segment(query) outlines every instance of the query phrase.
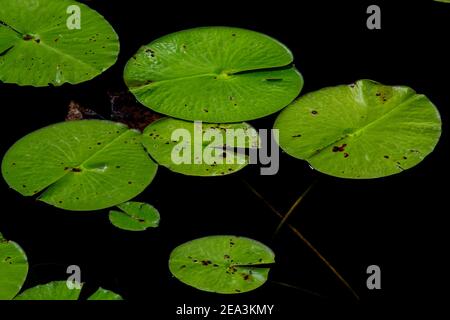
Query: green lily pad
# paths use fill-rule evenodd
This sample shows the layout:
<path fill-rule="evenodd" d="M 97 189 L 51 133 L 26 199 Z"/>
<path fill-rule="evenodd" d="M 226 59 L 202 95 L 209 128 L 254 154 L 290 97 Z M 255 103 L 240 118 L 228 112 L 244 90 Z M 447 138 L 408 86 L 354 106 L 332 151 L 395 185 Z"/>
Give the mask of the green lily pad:
<path fill-rule="evenodd" d="M 249 30 L 227 27 L 203 27 L 173 33 L 160 38 L 141 48 L 125 67 L 124 78 L 130 90 L 142 104 L 158 112 L 180 119 L 222 123 L 237 122 L 260 118 L 276 112 L 289 104 L 299 93 L 303 85 L 303 80 L 299 72 L 292 66 L 293 56 L 286 47 L 271 37 Z"/>
<path fill-rule="evenodd" d="M 153 228 L 158 227 L 160 219 L 159 211 L 152 206 L 146 203 L 140 202 L 134 202 L 130 201 L 116 206 L 122 211 L 111 210 L 109 214 L 109 218 L 112 224 L 117 227 L 124 230 L 133 231 L 143 231 L 149 228 Z"/>
<path fill-rule="evenodd" d="M 119 51 L 119 43 L 117 34 L 107 21 L 98 13 L 87 6 L 78 2 L 69 0 L 1 0 L 0 11 L 0 81 L 22 85 L 30 85 L 39 87 L 51 84 L 57 86 L 67 83 L 75 84 L 89 80 L 102 73 L 116 62 Z M 77 6 L 80 10 L 80 29 L 69 28 L 73 11 L 70 6 Z"/>
<path fill-rule="evenodd" d="M 323 173 L 344 178 L 377 178 L 399 173 L 420 163 L 435 148 L 441 133 L 441 120 L 438 110 L 428 98 L 405 86 L 387 86 L 368 80 L 360 80 L 354 84 L 327 88 L 304 95 L 284 110 L 277 119 L 274 127 L 279 129 L 279 142 L 282 149 L 294 157 L 308 161 L 312 167 Z"/>
<path fill-rule="evenodd" d="M 259 242 L 248 238 L 232 236 L 210 236 L 191 241 L 181 245 L 174 249 L 170 256 L 169 267 L 172 274 L 178 279 L 184 283 L 200 290 L 225 294 L 233 294 L 247 292 L 256 289 L 265 283 L 268 277 L 269 269 L 266 265 L 274 263 L 274 254 L 271 249 Z"/>
<path fill-rule="evenodd" d="M 37 300 L 44 301 L 57 300 L 64 301 L 75 300 L 79 300 L 79 297 L 82 290 L 83 284 L 80 284 L 81 288 L 69 288 L 66 281 L 54 281 L 46 284 L 36 286 L 32 288 L 26 290 L 17 296 L 14 300 Z M 121 296 L 111 291 L 99 288 L 96 292 L 89 297 L 88 300 L 124 300 Z"/>
<path fill-rule="evenodd" d="M 56 281 L 45 284 L 36 286 L 32 288 L 26 290 L 17 296 L 14 300 L 78 300 L 81 290 L 76 288 L 70 289 L 68 287 L 66 281 Z"/>
<path fill-rule="evenodd" d="M 236 134 L 237 139 L 234 139 L 234 147 L 245 148 L 251 146 L 257 146 L 258 140 L 256 131 L 248 123 L 224 124 L 215 124 L 203 123 L 196 125 L 195 123 L 171 118 L 162 118 L 152 123 L 144 130 L 142 142 L 151 156 L 156 162 L 172 171 L 186 175 L 201 176 L 217 176 L 230 174 L 238 171 L 245 167 L 248 163 L 248 159 L 245 154 L 236 152 L 230 146 L 226 147 L 227 130 Z M 246 137 L 253 137 L 255 138 L 243 139 Z"/>
<path fill-rule="evenodd" d="M 39 285 L 35 287 L 26 290 L 13 299 L 16 300 L 79 300 L 80 295 L 83 285 L 82 283 L 80 288 L 74 288 L 70 289 L 67 285 L 67 281 L 54 281 L 46 284 Z M 100 288 L 87 299 L 89 300 L 123 300 L 121 296 L 111 291 Z"/>
<path fill-rule="evenodd" d="M 112 291 L 101 288 L 99 288 L 96 292 L 89 297 L 88 300 L 123 300 L 123 299 L 120 295 L 113 292 Z"/>
<path fill-rule="evenodd" d="M 20 290 L 26 278 L 28 271 L 28 261 L 25 253 L 19 245 L 12 241 L 6 241 L 0 232 L 0 300 L 12 300 Z"/>
<path fill-rule="evenodd" d="M 55 124 L 36 131 L 22 138 L 11 147 L 4 157 L 2 164 L 2 174 L 9 186 L 26 197 L 41 193 L 37 199 L 62 209 L 78 211 L 104 209 L 128 201 L 143 191 L 150 183 L 156 174 L 157 166 L 149 157 L 141 143 L 141 133 L 135 130 L 131 130 L 123 124 L 108 121 L 96 120 L 81 120 Z"/>

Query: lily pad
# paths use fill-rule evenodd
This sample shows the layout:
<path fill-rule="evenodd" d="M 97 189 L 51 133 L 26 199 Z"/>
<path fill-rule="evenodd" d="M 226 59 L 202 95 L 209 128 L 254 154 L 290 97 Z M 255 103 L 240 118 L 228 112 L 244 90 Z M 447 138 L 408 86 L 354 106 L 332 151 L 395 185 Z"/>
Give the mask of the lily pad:
<path fill-rule="evenodd" d="M 133 231 L 143 231 L 149 228 L 153 228 L 158 227 L 160 219 L 159 211 L 149 204 L 141 202 L 134 202 L 130 201 L 116 206 L 122 211 L 111 210 L 109 214 L 109 218 L 112 224 L 117 227 L 124 230 Z"/>
<path fill-rule="evenodd" d="M 19 245 L 12 241 L 6 241 L 0 232 L 0 300 L 12 300 L 20 290 L 26 278 L 28 270 L 28 261 L 25 253 Z"/>
<path fill-rule="evenodd" d="M 89 297 L 88 300 L 123 300 L 123 299 L 120 295 L 113 292 L 112 291 L 101 288 L 99 288 L 96 292 Z"/>
<path fill-rule="evenodd" d="M 22 85 L 28 85 L 40 87 L 51 84 L 57 86 L 67 83 L 75 84 L 89 80 L 102 73 L 116 62 L 119 51 L 119 43 L 117 34 L 107 21 L 98 13 L 87 6 L 78 2 L 70 0 L 0 0 L 0 81 Z M 71 24 L 73 14 L 77 14 L 78 7 L 80 15 L 80 28 L 73 28 Z"/>
<path fill-rule="evenodd" d="M 269 36 L 249 30 L 229 27 L 203 27 L 173 33 L 160 38 L 141 48 L 128 63 L 125 69 L 124 78 L 130 90 L 142 104 L 158 112 L 180 119 L 222 123 L 237 122 L 260 118 L 276 112 L 289 104 L 299 93 L 303 85 L 302 75 L 292 66 L 293 58 L 292 53 L 282 44 Z"/>
<path fill-rule="evenodd" d="M 234 148 L 245 148 L 253 145 L 258 146 L 258 139 L 256 131 L 247 123 L 223 124 L 196 123 L 170 118 L 162 118 L 149 125 L 144 131 L 142 142 L 151 156 L 156 162 L 174 172 L 196 176 L 218 176 L 234 173 L 245 167 L 248 163 L 248 159 L 245 154 L 237 152 L 230 145 L 226 146 L 227 130 L 238 138 L 234 139 Z"/>
<path fill-rule="evenodd" d="M 297 158 L 307 160 L 316 170 L 330 175 L 345 178 L 377 178 L 399 173 L 416 165 L 432 152 L 440 137 L 441 131 L 441 120 L 438 110 L 426 96 L 416 93 L 413 89 L 403 86 L 386 86 L 370 80 L 360 80 L 354 84 L 327 88 L 302 96 L 283 111 L 276 120 L 275 127 L 280 130 L 279 139 L 281 148 L 289 154 Z"/>
<path fill-rule="evenodd" d="M 32 288 L 26 290 L 17 296 L 14 300 L 38 300 L 43 301 L 58 300 L 63 301 L 75 300 L 79 300 L 79 297 L 82 290 L 83 284 L 81 284 L 81 288 L 69 288 L 66 281 L 54 281 L 46 284 L 36 286 Z M 95 293 L 90 296 L 87 300 L 124 300 L 121 296 L 111 291 L 101 288 L 99 288 Z"/>
<path fill-rule="evenodd" d="M 56 281 L 45 284 L 36 286 L 32 288 L 26 290 L 17 296 L 14 300 L 78 300 L 81 290 L 76 288 L 69 289 L 67 285 L 66 281 Z"/>
<path fill-rule="evenodd" d="M 3 176 L 10 187 L 25 196 L 32 196 L 39 193 L 39 200 L 63 209 L 78 211 L 104 209 L 128 201 L 143 191 L 150 183 L 156 174 L 157 166 L 149 157 L 141 143 L 141 133 L 135 130 L 131 130 L 122 124 L 109 121 L 95 120 L 81 120 L 55 124 L 36 131 L 22 138 L 11 147 L 3 158 L 2 169 Z"/>
<path fill-rule="evenodd" d="M 268 277 L 269 269 L 267 265 L 274 263 L 274 254 L 271 249 L 259 242 L 248 238 L 232 236 L 210 236 L 191 241 L 181 245 L 173 250 L 170 256 L 169 267 L 172 274 L 178 279 L 184 283 L 200 290 L 225 294 L 233 294 L 247 292 L 256 289 L 265 283 Z"/>

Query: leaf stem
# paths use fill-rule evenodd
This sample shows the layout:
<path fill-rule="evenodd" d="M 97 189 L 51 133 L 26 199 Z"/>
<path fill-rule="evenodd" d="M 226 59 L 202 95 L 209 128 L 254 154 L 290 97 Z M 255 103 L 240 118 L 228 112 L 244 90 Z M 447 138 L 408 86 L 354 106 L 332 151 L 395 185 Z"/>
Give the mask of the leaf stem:
<path fill-rule="evenodd" d="M 352 294 L 356 300 L 360 300 L 359 296 L 356 292 L 346 280 L 340 274 L 331 264 L 306 238 L 299 230 L 290 224 L 286 223 L 287 227 L 298 237 L 302 240 L 307 247 L 325 264 L 340 281 Z M 256 190 L 246 181 L 243 178 L 242 181 L 262 202 L 275 214 L 280 218 L 284 220 L 284 216 L 277 210 Z M 300 203 L 303 195 L 305 195 L 305 193 L 299 198 L 300 200 L 299 202 L 297 198 L 296 202 Z M 294 204 L 294 210 L 296 205 Z"/>

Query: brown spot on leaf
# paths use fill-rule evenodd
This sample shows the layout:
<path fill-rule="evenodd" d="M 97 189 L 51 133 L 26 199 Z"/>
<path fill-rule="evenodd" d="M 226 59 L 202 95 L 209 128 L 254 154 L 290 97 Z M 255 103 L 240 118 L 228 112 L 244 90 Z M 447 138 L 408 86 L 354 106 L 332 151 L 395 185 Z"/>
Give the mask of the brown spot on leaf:
<path fill-rule="evenodd" d="M 209 260 L 204 260 L 202 261 L 201 262 L 203 266 L 207 266 L 213 263 Z"/>
<path fill-rule="evenodd" d="M 343 144 L 340 146 L 334 146 L 332 149 L 333 152 L 341 152 L 345 151 L 346 145 L 347 147 L 347 144 Z"/>

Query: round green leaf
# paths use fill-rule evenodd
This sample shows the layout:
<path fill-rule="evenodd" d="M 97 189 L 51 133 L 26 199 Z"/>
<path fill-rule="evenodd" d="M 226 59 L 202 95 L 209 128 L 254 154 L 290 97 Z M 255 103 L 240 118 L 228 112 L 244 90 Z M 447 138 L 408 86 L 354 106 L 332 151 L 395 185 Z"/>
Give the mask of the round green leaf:
<path fill-rule="evenodd" d="M 12 300 L 20 290 L 26 278 L 28 270 L 28 261 L 25 253 L 19 245 L 12 241 L 6 241 L 0 232 L 0 300 Z"/>
<path fill-rule="evenodd" d="M 234 147 L 245 148 L 258 143 L 256 131 L 247 123 L 223 124 L 196 123 L 170 118 L 162 118 L 149 125 L 144 131 L 142 141 L 148 152 L 157 163 L 175 172 L 195 176 L 217 176 L 231 174 L 245 167 L 248 163 L 247 156 L 241 152 L 235 152 L 231 145 L 226 146 L 227 132 L 235 134 Z"/>
<path fill-rule="evenodd" d="M 204 27 L 177 32 L 164 36 L 141 48 L 125 67 L 124 78 L 131 91 L 142 104 L 158 112 L 180 119 L 223 123 L 244 121 L 263 117 L 278 111 L 290 103 L 299 93 L 303 84 L 303 80 L 299 72 L 292 66 L 293 56 L 286 47 L 274 39 L 262 34 L 249 30 L 227 27 Z"/>
<path fill-rule="evenodd" d="M 67 83 L 75 84 L 89 80 L 102 73 L 116 62 L 119 50 L 118 36 L 110 25 L 100 14 L 83 4 L 70 0 L 0 0 L 0 81 L 22 85 L 45 86 L 50 84 L 58 86 Z M 79 12 L 80 21 L 79 30 L 74 20 Z"/>
<path fill-rule="evenodd" d="M 232 294 L 246 292 L 253 290 L 264 284 L 268 277 L 269 269 L 266 265 L 274 263 L 274 254 L 271 249 L 259 242 L 248 238 L 232 236 L 210 236 L 191 241 L 181 245 L 173 250 L 170 256 L 169 267 L 172 274 L 177 278 L 184 283 L 200 290 L 226 294 Z"/>
<path fill-rule="evenodd" d="M 302 96 L 283 111 L 276 120 L 275 127 L 280 130 L 279 139 L 281 148 L 289 154 L 297 158 L 307 160 L 316 170 L 330 175 L 345 178 L 376 178 L 399 173 L 416 165 L 432 152 L 438 141 L 441 133 L 441 120 L 437 109 L 428 98 L 405 86 L 387 86 L 368 80 L 360 80 L 354 84 L 327 88 Z"/>
<path fill-rule="evenodd" d="M 36 131 L 19 140 L 7 152 L 2 163 L 2 170 L 3 176 L 10 187 L 25 196 L 30 196 L 41 193 L 37 199 L 63 209 L 77 211 L 102 209 L 122 203 L 131 199 L 143 191 L 150 183 L 156 174 L 157 166 L 149 157 L 141 143 L 141 133 L 135 130 L 131 130 L 123 124 L 99 120 L 82 120 L 55 124 Z"/>
<path fill-rule="evenodd" d="M 123 299 L 120 295 L 108 290 L 101 288 L 99 288 L 96 292 L 89 297 L 88 300 L 123 300 Z"/>
<path fill-rule="evenodd" d="M 146 203 L 140 202 L 131 202 L 131 201 L 116 206 L 122 211 L 111 210 L 109 214 L 109 218 L 112 224 L 117 227 L 124 230 L 133 231 L 143 231 L 149 228 L 153 228 L 158 227 L 160 219 L 159 211 L 152 206 Z"/>
<path fill-rule="evenodd" d="M 26 290 L 17 296 L 14 300 L 42 300 L 40 301 L 49 300 L 78 300 L 81 290 L 76 288 L 70 289 L 67 285 L 66 281 L 55 281 L 43 285 L 39 285 L 35 287 Z"/>

